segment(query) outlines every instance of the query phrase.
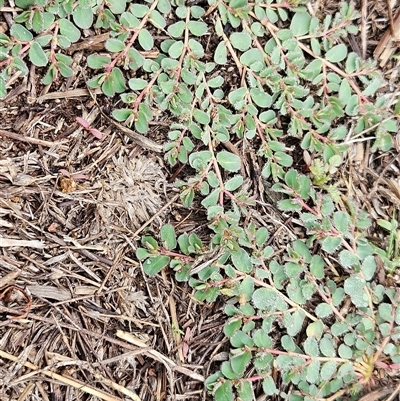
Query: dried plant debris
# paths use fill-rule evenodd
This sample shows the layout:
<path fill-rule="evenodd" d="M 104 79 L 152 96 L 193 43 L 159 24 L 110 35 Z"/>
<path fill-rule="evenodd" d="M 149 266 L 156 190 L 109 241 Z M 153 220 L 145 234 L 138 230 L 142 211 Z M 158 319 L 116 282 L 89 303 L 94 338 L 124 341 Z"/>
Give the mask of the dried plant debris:
<path fill-rule="evenodd" d="M 113 158 L 111 166 L 107 166 L 107 170 L 103 177 L 94 184 L 92 188 L 100 190 L 96 199 L 97 209 L 104 225 L 100 228 L 108 230 L 112 225 L 121 226 L 131 229 L 137 228 L 160 210 L 165 202 L 166 178 L 160 165 L 155 161 L 149 158 L 139 157 L 132 159 L 121 155 Z M 158 222 L 161 223 L 161 218 L 158 216 Z"/>

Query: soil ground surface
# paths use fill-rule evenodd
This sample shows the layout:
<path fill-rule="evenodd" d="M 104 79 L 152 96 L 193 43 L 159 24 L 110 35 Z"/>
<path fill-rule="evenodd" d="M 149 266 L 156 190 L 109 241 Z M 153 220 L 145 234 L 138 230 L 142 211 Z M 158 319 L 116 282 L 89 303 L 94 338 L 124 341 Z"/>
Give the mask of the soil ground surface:
<path fill-rule="evenodd" d="M 144 149 L 134 144 L 101 114 L 96 102 L 106 111 L 114 108 L 119 98 L 109 99 L 102 95 L 95 99 L 86 91 L 85 78 L 91 71 L 82 71 L 82 60 L 94 49 L 81 40 L 70 52 L 75 62 L 73 79 L 56 81 L 48 88 L 40 83 L 44 71 L 33 67 L 26 78 L 16 80 L 6 98 L 0 101 L 0 276 L 2 319 L 0 326 L 0 400 L 96 400 L 108 393 L 110 400 L 211 400 L 204 388 L 204 379 L 217 369 L 229 346 L 222 330 L 225 320 L 223 299 L 211 304 L 194 302 L 191 287 L 176 282 L 168 269 L 149 279 L 134 254 L 142 234 L 158 231 L 163 223 L 169 222 L 177 227 L 177 234 L 184 232 L 207 236 L 207 218 L 195 209 L 187 210 L 180 205 L 172 182 L 186 171 L 170 167 L 159 153 Z M 342 175 L 343 183 L 351 183 L 356 200 L 376 218 L 391 218 L 400 205 L 400 183 L 399 140 L 391 150 L 372 157 L 368 152 L 368 142 L 361 142 L 354 149 L 354 158 Z M 374 51 L 389 27 L 387 2 L 365 0 L 356 4 L 364 17 L 359 21 L 360 33 L 347 39 L 346 44 L 363 57 L 374 57 Z M 395 58 L 378 62 L 386 85 L 379 90 L 390 93 L 399 90 L 399 62 Z M 171 120 L 161 120 L 151 128 L 149 138 L 162 145 Z M 320 17 L 337 10 L 337 2 L 319 0 L 310 3 Z M 83 129 L 75 119 L 82 116 L 106 136 L 101 143 Z M 9 11 L 0 14 L 0 25 L 5 32 L 14 14 Z M 228 86 L 237 79 L 226 65 L 220 72 Z M 300 162 L 303 157 L 300 149 L 294 159 Z M 285 237 L 278 235 L 274 240 L 285 242 Z M 393 2 L 393 15 L 400 5 Z M 367 399 L 376 401 L 382 393 Z M 101 50 L 104 41 L 95 45 Z M 398 385 L 393 377 L 393 389 Z M 130 209 L 132 202 L 138 207 Z"/>

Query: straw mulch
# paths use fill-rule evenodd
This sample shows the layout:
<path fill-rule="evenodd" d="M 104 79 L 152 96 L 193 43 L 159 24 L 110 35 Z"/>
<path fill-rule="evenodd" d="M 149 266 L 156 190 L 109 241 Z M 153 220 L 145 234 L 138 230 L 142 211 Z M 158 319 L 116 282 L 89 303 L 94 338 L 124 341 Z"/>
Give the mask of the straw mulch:
<path fill-rule="evenodd" d="M 136 400 L 209 400 L 202 383 L 226 356 L 227 344 L 222 329 L 225 320 L 222 300 L 211 305 L 195 302 L 190 287 L 178 284 L 168 270 L 155 277 L 146 276 L 134 254 L 142 234 L 158 232 L 162 224 L 172 222 L 180 231 L 203 233 L 207 222 L 204 216 L 182 209 L 177 200 L 177 193 L 170 181 L 173 173 L 165 164 L 161 154 L 138 146 L 100 114 L 97 102 L 85 89 L 83 74 L 78 73 L 73 81 L 57 83 L 50 88 L 41 88 L 39 72 L 32 69 L 26 79 L 14 85 L 7 98 L 0 102 L 0 311 L 0 400 Z M 398 143 L 394 149 L 378 158 L 370 154 L 366 142 L 356 143 L 348 157 L 348 169 L 343 178 L 343 187 L 377 218 L 390 218 L 400 205 Z M 388 14 L 386 1 L 365 1 L 358 5 L 362 13 L 360 36 L 350 38 L 350 44 L 362 55 L 371 57 L 390 26 L 390 18 L 398 21 L 399 11 Z M 382 89 L 389 94 L 399 82 L 399 63 L 387 56 L 388 42 L 395 49 L 395 42 L 388 33 L 384 52 L 375 51 L 387 83 Z M 151 139 L 162 145 L 169 124 L 161 121 L 152 128 Z M 315 1 L 313 5 L 316 14 L 336 11 L 337 1 Z M 81 127 L 75 117 L 83 117 L 104 136 L 101 142 Z M 75 55 L 78 64 L 85 50 L 81 49 Z"/>

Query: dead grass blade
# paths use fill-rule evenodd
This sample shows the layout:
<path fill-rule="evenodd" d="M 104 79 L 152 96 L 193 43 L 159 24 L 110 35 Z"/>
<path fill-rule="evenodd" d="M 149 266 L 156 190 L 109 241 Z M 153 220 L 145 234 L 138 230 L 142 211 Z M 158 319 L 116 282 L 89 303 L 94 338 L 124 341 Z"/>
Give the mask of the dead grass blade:
<path fill-rule="evenodd" d="M 43 249 L 45 245 L 42 241 L 36 240 L 19 240 L 4 238 L 0 238 L 0 248 L 3 247 L 27 247 Z"/>
<path fill-rule="evenodd" d="M 0 129 L 0 136 L 2 136 L 19 141 L 28 143 L 42 146 L 51 148 L 62 143 L 63 142 L 52 142 L 39 139 L 31 137 L 27 137 L 16 133 Z M 66 149 L 68 148 L 63 148 Z"/>
<path fill-rule="evenodd" d="M 374 58 L 380 60 L 380 67 L 384 67 L 388 61 L 395 51 L 397 46 L 396 42 L 400 41 L 400 6 L 397 10 L 393 18 L 392 13 L 389 6 L 389 12 L 390 24 L 386 31 L 379 42 L 375 49 L 374 54 Z"/>
<path fill-rule="evenodd" d="M 122 399 L 106 393 L 101 390 L 92 387 L 71 377 L 61 375 L 50 370 L 40 369 L 39 366 L 29 362 L 25 362 L 21 365 L 32 370 L 36 373 L 40 373 L 44 375 L 65 385 L 73 387 L 87 393 L 95 396 L 103 400 L 108 401 L 123 401 Z M 0 349 L 0 357 L 16 362 L 18 362 L 19 358 L 4 351 Z M 133 400 L 136 401 L 141 401 L 138 397 Z M 115 383 L 114 384 L 119 387 L 123 387 Z M 102 382 L 106 384 L 110 384 L 104 381 Z"/>
<path fill-rule="evenodd" d="M 199 374 L 179 365 L 173 361 L 169 358 L 157 351 L 153 349 L 145 348 L 144 347 L 147 347 L 146 344 L 137 339 L 138 338 L 130 333 L 121 330 L 117 330 L 116 335 L 120 338 L 134 345 L 143 347 L 144 351 L 145 354 L 162 363 L 166 366 L 167 370 L 177 371 L 198 381 L 204 382 L 204 376 Z M 139 345 L 140 342 L 143 345 Z"/>

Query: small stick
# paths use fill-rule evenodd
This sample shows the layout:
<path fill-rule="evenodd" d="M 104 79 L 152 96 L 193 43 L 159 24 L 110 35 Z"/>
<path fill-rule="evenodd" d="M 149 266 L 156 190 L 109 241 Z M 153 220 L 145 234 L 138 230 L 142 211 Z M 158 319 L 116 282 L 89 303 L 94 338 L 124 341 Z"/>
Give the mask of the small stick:
<path fill-rule="evenodd" d="M 30 137 L 27 137 L 16 133 L 0 129 L 0 135 L 3 136 L 16 140 L 24 142 L 42 146 L 51 148 L 52 147 L 61 143 L 62 142 L 52 142 L 39 139 Z"/>
<path fill-rule="evenodd" d="M 362 50 L 362 57 L 365 61 L 366 57 L 367 49 L 367 0 L 362 0 L 361 7 L 361 30 Z"/>
<path fill-rule="evenodd" d="M 392 11 L 390 0 L 387 0 L 388 14 L 388 16 L 390 24 L 389 26 L 391 35 L 392 36 L 392 40 L 396 40 L 396 35 L 394 27 L 394 23 Z"/>

